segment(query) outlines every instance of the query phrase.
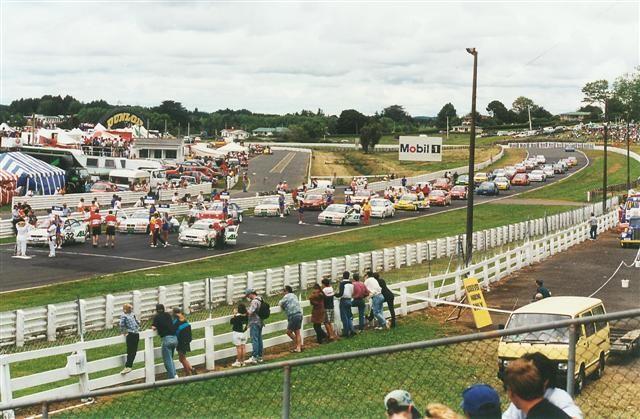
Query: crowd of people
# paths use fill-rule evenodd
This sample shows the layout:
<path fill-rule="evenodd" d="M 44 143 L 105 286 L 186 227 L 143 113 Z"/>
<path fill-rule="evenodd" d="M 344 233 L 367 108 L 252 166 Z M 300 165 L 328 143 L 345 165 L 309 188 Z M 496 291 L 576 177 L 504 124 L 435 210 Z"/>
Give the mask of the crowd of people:
<path fill-rule="evenodd" d="M 84 136 L 82 139 L 82 149 L 86 154 L 94 156 L 119 157 L 135 159 L 136 157 L 132 150 L 133 141 L 117 137 L 110 137 L 104 138 L 99 136 L 90 137 Z"/>
<path fill-rule="evenodd" d="M 424 410 L 424 416 L 416 405 L 410 393 L 404 390 L 393 390 L 384 397 L 384 404 L 387 417 L 391 419 L 413 419 L 425 417 L 444 419 L 456 419 L 460 418 L 481 419 L 582 419 L 583 414 L 573 399 L 565 390 L 555 387 L 556 379 L 556 368 L 554 362 L 541 353 L 527 353 L 520 358 L 510 362 L 506 369 L 504 383 L 510 405 L 502 412 L 500 395 L 492 386 L 482 383 L 471 385 L 462 392 L 460 407 L 465 416 L 461 416 L 448 406 L 437 403 L 428 404 Z"/>

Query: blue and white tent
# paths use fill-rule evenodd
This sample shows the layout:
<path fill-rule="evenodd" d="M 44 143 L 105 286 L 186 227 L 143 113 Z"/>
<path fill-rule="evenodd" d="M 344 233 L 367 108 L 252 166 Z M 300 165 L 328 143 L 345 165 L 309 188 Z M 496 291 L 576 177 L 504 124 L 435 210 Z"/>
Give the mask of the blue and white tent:
<path fill-rule="evenodd" d="M 0 154 L 0 169 L 4 170 L 17 176 L 18 177 L 17 186 L 22 186 L 23 195 L 28 190 L 33 190 L 35 194 L 44 195 L 51 195 L 55 193 L 57 188 L 62 188 L 65 184 L 65 171 L 33 157 L 19 152 L 10 152 Z"/>

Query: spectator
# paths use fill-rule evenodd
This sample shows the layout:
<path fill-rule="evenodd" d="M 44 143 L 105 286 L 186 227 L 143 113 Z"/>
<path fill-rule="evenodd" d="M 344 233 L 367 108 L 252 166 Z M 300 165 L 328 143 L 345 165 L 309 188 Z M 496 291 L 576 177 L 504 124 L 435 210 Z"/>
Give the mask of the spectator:
<path fill-rule="evenodd" d="M 462 399 L 461 408 L 464 412 L 467 418 L 500 419 L 501 415 L 500 398 L 496 390 L 492 387 L 486 384 L 475 384 L 464 390 L 462 394 Z"/>
<path fill-rule="evenodd" d="M 167 377 L 170 379 L 176 378 L 176 372 L 173 360 L 173 355 L 178 343 L 176 332 L 171 316 L 165 312 L 165 308 L 163 304 L 156 304 L 156 314 L 153 319 L 152 324 L 152 329 L 156 331 L 162 340 L 161 350 L 164 364 L 167 372 Z"/>
<path fill-rule="evenodd" d="M 302 326 L 302 321 L 303 317 L 301 308 L 298 299 L 294 293 L 292 287 L 287 284 L 284 288 L 284 297 L 280 300 L 278 304 L 286 313 L 288 321 L 287 330 L 286 332 L 293 342 L 293 346 L 290 352 L 295 353 L 300 353 L 302 350 L 302 342 L 300 330 Z"/>
<path fill-rule="evenodd" d="M 452 409 L 445 405 L 437 403 L 432 403 L 427 406 L 425 412 L 425 416 L 429 418 L 440 419 L 461 419 L 461 416 L 456 413 Z"/>
<path fill-rule="evenodd" d="M 589 220 L 590 230 L 590 240 L 596 240 L 597 236 L 598 221 L 597 220 L 594 213 L 592 212 Z"/>
<path fill-rule="evenodd" d="M 518 409 L 522 411 L 527 419 L 566 419 L 571 418 L 565 412 L 544 398 L 544 382 L 539 370 L 536 367 L 532 361 L 521 358 L 510 362 L 506 369 L 504 381 L 507 389 L 507 393 L 511 401 Z"/>
<path fill-rule="evenodd" d="M 387 417 L 390 419 L 417 419 L 422 417 L 414 404 L 410 394 L 404 390 L 393 390 L 385 396 L 384 401 Z"/>
<path fill-rule="evenodd" d="M 362 211 L 363 221 L 364 225 L 369 225 L 372 208 L 370 202 L 369 204 L 369 200 L 365 200 L 365 201 L 362 207 Z"/>
<path fill-rule="evenodd" d="M 544 286 L 543 280 L 539 279 L 536 279 L 535 282 L 537 286 L 536 293 L 537 295 L 538 293 L 542 295 L 542 298 L 546 298 L 551 297 L 551 294 L 549 290 L 545 287 Z"/>
<path fill-rule="evenodd" d="M 403 188 L 406 187 L 407 183 L 407 180 L 405 176 L 403 176 L 401 180 L 401 184 Z"/>
<path fill-rule="evenodd" d="M 329 339 L 336 340 L 338 339 L 335 330 L 333 326 L 335 316 L 334 303 L 334 298 L 335 292 L 331 285 L 331 281 L 329 278 L 325 278 L 321 281 L 323 286 L 322 290 L 324 297 L 324 302 L 325 314 L 324 323 Z"/>
<path fill-rule="evenodd" d="M 352 277 L 353 290 L 352 301 L 352 306 L 358 308 L 358 318 L 359 320 L 358 329 L 363 332 L 365 325 L 365 299 L 369 294 L 367 288 L 360 280 L 360 276 L 358 273 L 354 273 Z"/>
<path fill-rule="evenodd" d="M 173 324 L 176 330 L 176 336 L 178 341 L 177 345 L 177 349 L 179 360 L 183 367 L 186 376 L 195 375 L 196 371 L 191 365 L 187 358 L 187 353 L 191 351 L 190 344 L 192 340 L 192 332 L 190 323 L 187 321 L 183 311 L 177 307 L 173 307 Z"/>
<path fill-rule="evenodd" d="M 248 320 L 247 317 L 247 308 L 243 303 L 239 303 L 237 307 L 234 311 L 230 323 L 232 326 L 232 343 L 236 346 L 237 354 L 236 360 L 232 365 L 232 367 L 241 367 L 245 365 L 245 354 L 247 338 L 246 333 Z"/>
<path fill-rule="evenodd" d="M 264 326 L 263 321 L 258 314 L 262 302 L 262 298 L 258 297 L 256 291 L 249 287 L 245 292 L 245 296 L 249 299 L 250 304 L 247 310 L 249 327 L 252 346 L 252 355 L 246 362 L 246 364 L 254 364 L 263 362 L 263 349 L 262 330 Z"/>
<path fill-rule="evenodd" d="M 545 387 L 544 398 L 556 406 L 563 410 L 566 414 L 575 419 L 583 419 L 583 414 L 572 398 L 566 391 L 559 388 L 555 388 L 556 380 L 556 367 L 554 362 L 539 352 L 524 354 L 523 359 L 532 361 L 540 373 Z M 512 403 L 511 403 L 502 416 L 503 419 L 525 419 L 527 416 Z"/>
<path fill-rule="evenodd" d="M 385 299 L 382 293 L 382 290 L 378 282 L 375 278 L 372 273 L 369 273 L 364 283 L 371 298 L 372 302 L 372 309 L 374 317 L 378 320 L 378 327 L 376 327 L 376 330 L 381 330 L 386 329 L 386 320 L 383 314 L 383 306 Z"/>
<path fill-rule="evenodd" d="M 346 270 L 343 274 L 343 277 L 339 285 L 339 290 L 335 297 L 339 298 L 339 307 L 342 324 L 342 337 L 350 337 L 355 336 L 355 330 L 353 326 L 351 307 L 352 308 L 353 285 L 350 280 L 350 273 Z"/>
<path fill-rule="evenodd" d="M 373 276 L 378 282 L 380 286 L 385 300 L 391 316 L 390 323 L 390 327 L 395 328 L 396 326 L 396 317 L 395 313 L 394 300 L 395 296 L 391 290 L 388 287 L 385 280 L 380 277 L 379 273 L 375 272 Z"/>
<path fill-rule="evenodd" d="M 140 340 L 140 323 L 136 317 L 136 315 L 132 313 L 134 307 L 130 304 L 126 304 L 122 306 L 122 314 L 120 317 L 120 330 L 125 337 L 125 339 L 127 346 L 127 359 L 124 364 L 124 368 L 119 374 L 127 374 L 131 372 L 131 368 L 133 368 L 133 362 L 136 358 L 136 354 L 138 351 L 138 343 Z"/>
<path fill-rule="evenodd" d="M 299 220 L 298 224 L 300 225 L 304 224 L 304 215 L 303 198 L 300 196 L 298 196 L 298 202 L 297 200 L 298 210 L 298 216 Z"/>
<path fill-rule="evenodd" d="M 308 298 L 312 306 L 311 320 L 316 336 L 318 344 L 326 343 L 328 337 L 321 327 L 325 319 L 324 294 L 320 285 L 316 283 L 313 287 L 313 291 Z"/>

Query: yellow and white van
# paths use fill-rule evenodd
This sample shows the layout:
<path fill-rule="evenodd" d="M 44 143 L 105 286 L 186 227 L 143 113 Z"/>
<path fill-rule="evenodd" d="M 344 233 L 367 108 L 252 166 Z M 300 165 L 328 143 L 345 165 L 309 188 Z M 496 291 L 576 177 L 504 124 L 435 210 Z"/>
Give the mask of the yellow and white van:
<path fill-rule="evenodd" d="M 506 367 L 510 361 L 518 358 L 527 353 L 540 352 L 557 364 L 557 387 L 564 387 L 566 383 L 569 348 L 569 328 L 557 328 L 501 337 L 498 348 L 499 368 L 498 377 L 502 379 Z M 516 310 L 511 314 L 505 327 L 506 330 L 564 320 L 589 317 L 595 315 L 606 314 L 602 301 L 595 298 L 567 296 L 565 297 L 550 297 L 531 303 Z M 574 373 L 576 394 L 583 389 L 586 375 L 591 375 L 595 378 L 600 378 L 604 372 L 606 360 L 610 352 L 610 328 L 608 322 L 597 322 L 580 325 L 577 331 L 576 364 Z"/>

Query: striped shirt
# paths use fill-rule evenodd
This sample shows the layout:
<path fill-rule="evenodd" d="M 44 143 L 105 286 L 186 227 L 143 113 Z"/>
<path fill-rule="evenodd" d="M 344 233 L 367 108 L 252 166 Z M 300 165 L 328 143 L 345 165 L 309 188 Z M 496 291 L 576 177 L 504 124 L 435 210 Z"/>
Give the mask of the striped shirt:
<path fill-rule="evenodd" d="M 139 333 L 140 324 L 133 313 L 122 313 L 120 320 L 120 328 L 123 333 Z"/>

